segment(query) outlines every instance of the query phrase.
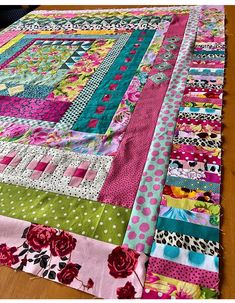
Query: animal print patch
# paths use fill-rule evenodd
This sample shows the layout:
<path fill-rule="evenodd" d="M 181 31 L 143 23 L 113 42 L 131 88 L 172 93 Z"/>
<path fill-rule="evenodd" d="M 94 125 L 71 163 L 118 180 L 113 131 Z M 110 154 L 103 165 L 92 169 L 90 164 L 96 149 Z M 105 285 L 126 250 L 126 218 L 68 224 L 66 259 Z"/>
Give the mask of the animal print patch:
<path fill-rule="evenodd" d="M 214 241 L 207 240 L 195 237 L 182 234 L 174 232 L 171 232 L 163 230 L 158 230 L 158 228 L 155 232 L 155 236 L 154 238 L 157 243 L 163 244 L 167 244 L 173 246 L 178 246 L 176 247 L 187 249 L 191 251 L 202 253 L 213 256 L 218 256 L 219 254 L 219 243 Z"/>

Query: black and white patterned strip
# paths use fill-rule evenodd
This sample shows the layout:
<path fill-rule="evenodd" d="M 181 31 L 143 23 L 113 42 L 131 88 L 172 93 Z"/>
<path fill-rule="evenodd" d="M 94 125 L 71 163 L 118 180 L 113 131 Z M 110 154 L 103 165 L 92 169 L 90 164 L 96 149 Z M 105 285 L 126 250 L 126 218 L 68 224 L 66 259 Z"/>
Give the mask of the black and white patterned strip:
<path fill-rule="evenodd" d="M 179 112 L 178 119 L 178 120 L 181 119 L 190 119 L 201 120 L 206 121 L 204 120 L 217 121 L 221 121 L 221 117 L 222 116 L 209 114 L 195 113 Z"/>
<path fill-rule="evenodd" d="M 202 139 L 196 138 L 192 139 L 194 138 L 180 137 L 174 137 L 173 142 L 173 144 L 183 144 L 197 146 L 207 147 L 214 148 L 221 148 L 221 142 L 217 142 L 213 140 Z"/>
<path fill-rule="evenodd" d="M 169 245 L 174 246 L 181 248 L 188 249 L 188 250 L 213 256 L 218 256 L 219 254 L 219 243 L 217 242 L 203 239 L 174 232 L 172 232 L 161 230 L 156 230 L 155 232 L 155 236 L 154 238 L 156 243 Z"/>

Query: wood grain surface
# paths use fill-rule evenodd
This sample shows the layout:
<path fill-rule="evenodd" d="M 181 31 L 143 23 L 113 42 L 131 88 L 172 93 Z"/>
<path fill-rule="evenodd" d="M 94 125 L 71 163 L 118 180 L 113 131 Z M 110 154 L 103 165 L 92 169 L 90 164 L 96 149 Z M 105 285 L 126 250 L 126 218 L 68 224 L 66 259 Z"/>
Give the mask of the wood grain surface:
<path fill-rule="evenodd" d="M 235 6 L 225 6 L 226 20 L 227 53 L 225 79 L 225 93 L 223 115 L 223 173 L 222 204 L 223 213 L 222 220 L 222 242 L 220 270 L 221 274 L 220 281 L 220 285 L 221 293 L 220 298 L 227 299 L 235 298 L 235 232 L 233 229 L 235 226 L 235 144 L 235 83 L 232 82 L 235 78 L 235 11 Z M 23 272 L 16 272 L 8 267 L 0 266 L 0 298 L 19 299 L 49 299 L 53 298 L 68 299 L 86 299 L 93 298 L 92 296 L 57 283 L 40 278 L 35 278 L 31 275 Z M 114 8 L 141 7 L 137 5 L 119 6 L 42 6 L 39 8 L 48 10 L 57 9 L 71 10 L 76 9 Z"/>

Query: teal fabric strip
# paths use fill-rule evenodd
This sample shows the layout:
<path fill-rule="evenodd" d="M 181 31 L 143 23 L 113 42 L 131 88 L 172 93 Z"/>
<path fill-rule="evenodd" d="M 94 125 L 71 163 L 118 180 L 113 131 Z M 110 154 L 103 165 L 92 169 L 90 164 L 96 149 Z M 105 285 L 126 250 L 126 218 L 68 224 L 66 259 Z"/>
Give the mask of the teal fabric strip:
<path fill-rule="evenodd" d="M 204 226 L 176 220 L 172 219 L 168 219 L 161 217 L 159 217 L 157 223 L 157 229 L 160 230 L 164 230 L 172 232 L 175 232 L 195 237 L 213 241 L 218 242 L 219 240 L 219 229 L 212 228 Z"/>
<path fill-rule="evenodd" d="M 220 184 L 218 183 L 211 183 L 199 180 L 187 179 L 186 178 L 174 177 L 168 175 L 166 180 L 166 184 L 169 185 L 173 186 L 182 187 L 190 189 L 197 189 L 205 191 L 211 191 L 215 193 L 220 193 Z"/>
<path fill-rule="evenodd" d="M 212 58 L 206 57 L 206 61 L 213 61 L 215 60 L 220 61 L 224 61 L 225 59 L 225 55 L 221 54 L 223 55 L 220 55 L 220 58 L 218 54 L 218 57 L 214 58 L 214 57 Z M 193 60 L 205 60 L 205 58 L 201 58 L 197 56 L 199 55 L 195 54 L 194 53 Z"/>
<path fill-rule="evenodd" d="M 24 38 L 26 37 L 22 38 L 11 47 L 3 52 L 0 56 L 0 64 L 3 64 L 5 61 L 13 56 L 24 47 L 25 47 L 34 39 Z"/>
<path fill-rule="evenodd" d="M 219 76 L 223 77 L 224 73 L 224 69 L 206 68 L 202 69 L 198 68 L 192 68 L 189 70 L 189 74 L 192 75 L 198 75 L 209 76 L 207 75 L 213 76 L 217 76 L 215 77 Z"/>
<path fill-rule="evenodd" d="M 211 114 L 221 116 L 221 110 L 213 109 L 209 108 L 189 107 L 180 107 L 180 112 L 198 113 Z"/>
<path fill-rule="evenodd" d="M 212 50 L 207 51 L 203 50 L 204 51 L 194 51 L 193 55 L 194 54 L 225 54 L 225 51 L 224 50 L 220 51 L 210 51 Z"/>
<path fill-rule="evenodd" d="M 59 35 L 41 34 L 42 35 L 38 34 L 36 35 L 30 34 L 32 35 L 27 35 L 27 38 L 33 38 L 31 39 L 40 38 L 57 38 L 70 39 L 68 38 L 85 39 L 118 39 L 120 35 L 78 35 L 80 34 L 73 35 L 75 34 L 67 35 Z"/>
<path fill-rule="evenodd" d="M 128 42 L 122 50 L 120 54 L 111 67 L 101 83 L 99 87 L 93 95 L 80 117 L 74 125 L 72 129 L 78 131 L 92 133 L 97 133 L 101 134 L 105 133 L 121 100 L 131 81 L 152 39 L 155 32 L 154 30 L 147 30 L 145 35 L 142 35 L 143 41 L 139 42 L 137 41 L 141 36 L 141 31 L 136 29 L 132 34 Z M 89 122 L 92 118 L 98 120 L 96 127 L 89 127 Z M 96 113 L 98 106 L 103 106 L 105 110 L 101 113 Z M 102 99 L 105 95 L 110 95 L 110 100 L 105 103 Z M 114 79 L 116 74 L 120 74 L 122 78 L 119 81 Z M 117 90 L 112 90 L 109 89 L 110 85 L 117 85 Z M 128 70 L 120 70 L 121 66 L 126 66 Z M 136 54 L 129 54 L 132 49 L 136 50 Z M 133 46 L 137 44 L 141 45 L 137 48 Z M 132 60 L 128 63 L 128 59 Z"/>
<path fill-rule="evenodd" d="M 207 255 L 205 254 L 187 250 L 188 249 L 181 248 L 174 246 L 169 245 L 161 244 L 154 242 L 151 251 L 151 257 L 154 257 L 171 261 L 187 266 L 192 266 L 190 267 L 198 268 L 218 273 L 219 258 L 214 256 Z"/>
<path fill-rule="evenodd" d="M 19 93 L 18 92 L 17 97 L 22 98 L 35 98 L 42 99 L 46 98 L 48 94 L 52 91 L 54 87 L 53 86 L 43 85 L 37 86 L 33 84 L 26 84 L 28 85 L 24 85 L 25 90 L 21 93 Z M 63 71 L 62 73 L 58 73 L 56 81 L 59 81 L 64 75 Z M 6 94 L 9 95 L 9 94 L 10 93 Z"/>

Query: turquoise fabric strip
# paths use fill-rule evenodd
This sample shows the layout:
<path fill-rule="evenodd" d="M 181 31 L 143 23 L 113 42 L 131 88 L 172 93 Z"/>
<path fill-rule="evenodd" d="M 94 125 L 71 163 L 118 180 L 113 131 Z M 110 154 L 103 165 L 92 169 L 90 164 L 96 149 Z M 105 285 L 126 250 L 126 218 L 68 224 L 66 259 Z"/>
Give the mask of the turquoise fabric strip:
<path fill-rule="evenodd" d="M 209 114 L 221 116 L 221 110 L 214 109 L 208 108 L 192 107 L 180 107 L 180 112 L 198 113 L 200 113 Z"/>
<path fill-rule="evenodd" d="M 179 264 L 183 264 L 184 265 L 202 269 L 214 272 L 218 272 L 219 258 L 216 256 L 212 256 L 201 253 L 196 252 L 174 246 L 161 244 L 154 242 L 151 251 L 151 256 L 154 257 L 163 259 L 175 262 Z"/>
<path fill-rule="evenodd" d="M 204 51 L 194 51 L 193 55 L 194 54 L 225 54 L 225 51 L 224 50 L 220 51 L 210 51 L 212 50 L 208 51 L 202 50 Z"/>
<path fill-rule="evenodd" d="M 206 76 L 210 75 L 213 76 L 211 75 L 218 77 L 216 76 L 220 76 L 223 77 L 224 73 L 224 69 L 219 69 L 221 68 L 216 69 L 212 68 L 206 68 L 202 69 L 196 68 L 192 68 L 189 70 L 189 74 L 192 75 L 199 75 Z"/>
<path fill-rule="evenodd" d="M 205 191 L 211 191 L 215 193 L 220 193 L 220 184 L 218 183 L 211 183 L 199 180 L 188 179 L 184 178 L 176 177 L 172 177 L 168 175 L 167 174 L 166 184 L 172 186 L 182 187 L 190 189 L 197 189 Z"/>
<path fill-rule="evenodd" d="M 219 240 L 219 229 L 212 228 L 204 226 L 176 220 L 172 219 L 167 219 L 159 216 L 157 224 L 157 229 L 160 230 L 164 230 L 172 232 L 176 232 L 187 235 L 195 237 L 218 242 Z"/>

